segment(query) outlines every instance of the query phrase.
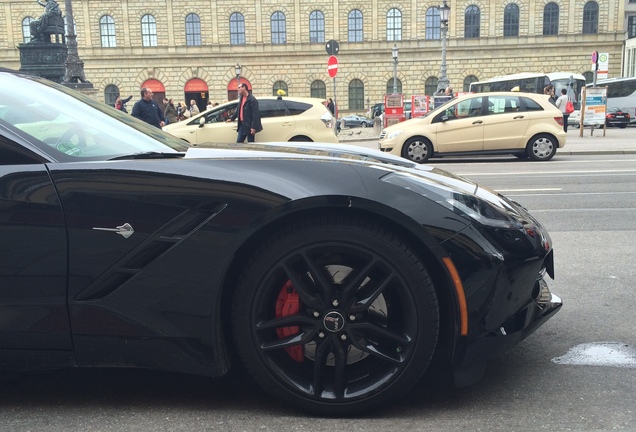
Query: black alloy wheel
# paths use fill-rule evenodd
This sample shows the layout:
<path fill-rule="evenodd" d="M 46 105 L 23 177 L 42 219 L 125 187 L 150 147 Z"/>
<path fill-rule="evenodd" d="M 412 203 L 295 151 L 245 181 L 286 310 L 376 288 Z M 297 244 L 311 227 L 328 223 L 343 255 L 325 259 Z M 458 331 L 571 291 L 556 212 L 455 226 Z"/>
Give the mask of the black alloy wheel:
<path fill-rule="evenodd" d="M 439 311 L 434 287 L 421 260 L 403 241 L 377 224 L 353 219 L 324 217 L 291 226 L 273 235 L 252 258 L 246 267 L 234 297 L 232 316 L 234 338 L 240 358 L 254 379 L 267 391 L 291 405 L 319 415 L 353 415 L 392 401 L 412 387 L 425 372 L 435 349 L 439 328 Z"/>

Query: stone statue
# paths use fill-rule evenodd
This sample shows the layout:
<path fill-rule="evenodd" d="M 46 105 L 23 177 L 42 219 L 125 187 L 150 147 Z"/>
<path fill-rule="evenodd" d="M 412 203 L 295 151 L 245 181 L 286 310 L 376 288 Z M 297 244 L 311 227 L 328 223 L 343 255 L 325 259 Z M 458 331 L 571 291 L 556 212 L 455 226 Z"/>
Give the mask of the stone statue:
<path fill-rule="evenodd" d="M 37 0 L 37 3 L 45 8 L 43 15 L 37 20 L 30 22 L 31 42 L 52 42 L 50 37 L 52 34 L 59 35 L 64 35 L 64 20 L 58 4 L 55 0 L 46 0 L 45 4 L 42 0 Z"/>

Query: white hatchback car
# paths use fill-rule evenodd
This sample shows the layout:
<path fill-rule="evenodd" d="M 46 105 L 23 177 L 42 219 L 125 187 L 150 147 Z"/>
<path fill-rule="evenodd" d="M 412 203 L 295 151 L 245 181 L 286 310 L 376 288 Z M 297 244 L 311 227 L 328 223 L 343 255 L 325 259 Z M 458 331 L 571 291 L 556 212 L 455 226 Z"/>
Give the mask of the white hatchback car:
<path fill-rule="evenodd" d="M 559 148 L 565 147 L 566 134 L 563 130 L 563 114 L 549 102 L 548 96 L 530 93 L 508 92 L 495 92 L 465 95 L 452 100 L 428 113 L 425 117 L 408 120 L 388 127 L 381 132 L 379 144 L 380 150 L 397 155 L 421 164 L 432 157 L 450 155 L 499 154 L 512 154 L 537 160 L 550 160 Z"/>
<path fill-rule="evenodd" d="M 334 127 L 334 118 L 325 105 L 323 100 L 314 98 L 269 97 L 257 97 L 263 130 L 256 134 L 255 142 L 277 142 L 288 141 L 325 142 L 334 143 L 338 142 Z M 209 109 L 186 120 L 165 126 L 163 130 L 192 144 L 200 144 L 206 142 L 235 142 L 237 137 L 237 121 L 228 123 L 227 119 L 231 118 L 237 108 L 238 100 L 234 100 Z"/>

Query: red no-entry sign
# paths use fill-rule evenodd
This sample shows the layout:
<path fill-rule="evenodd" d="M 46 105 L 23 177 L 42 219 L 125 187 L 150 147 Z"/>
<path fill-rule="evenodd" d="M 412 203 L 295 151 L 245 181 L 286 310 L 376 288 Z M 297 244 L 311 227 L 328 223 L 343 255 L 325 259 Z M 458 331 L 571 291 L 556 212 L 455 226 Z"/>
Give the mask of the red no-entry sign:
<path fill-rule="evenodd" d="M 335 78 L 337 74 L 338 70 L 338 61 L 336 56 L 332 55 L 331 55 L 328 60 L 327 69 L 328 73 L 331 78 Z"/>

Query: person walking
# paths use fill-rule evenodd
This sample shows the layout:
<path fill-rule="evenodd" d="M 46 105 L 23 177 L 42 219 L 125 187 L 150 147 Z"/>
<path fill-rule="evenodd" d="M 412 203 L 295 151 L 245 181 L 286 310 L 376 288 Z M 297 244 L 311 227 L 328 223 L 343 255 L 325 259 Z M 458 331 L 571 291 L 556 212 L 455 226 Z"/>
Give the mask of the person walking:
<path fill-rule="evenodd" d="M 240 97 L 238 106 L 233 116 L 226 122 L 231 122 L 238 119 L 238 125 L 237 129 L 238 133 L 236 142 L 241 143 L 245 142 L 246 137 L 248 142 L 255 142 L 255 134 L 263 130 L 259 109 L 258 101 L 248 90 L 247 84 L 241 83 L 238 88 L 238 92 Z"/>
<path fill-rule="evenodd" d="M 553 85 L 548 85 L 544 87 L 544 94 L 548 95 L 549 97 L 549 101 L 554 105 L 556 105 L 556 101 L 557 99 L 555 96 L 555 89 Z"/>
<path fill-rule="evenodd" d="M 196 115 L 200 113 L 200 111 L 197 105 L 195 100 L 191 100 L 190 103 L 190 111 L 191 117 Z"/>
<path fill-rule="evenodd" d="M 141 99 L 134 104 L 132 111 L 132 116 L 141 120 L 153 126 L 160 128 L 164 126 L 164 122 L 163 119 L 164 115 L 157 102 L 152 99 L 154 93 L 148 88 L 145 87 L 140 90 Z"/>
<path fill-rule="evenodd" d="M 566 108 L 568 102 L 567 89 L 561 89 L 561 96 L 557 99 L 555 104 L 558 109 L 562 112 L 563 116 L 563 124 L 564 132 L 567 132 L 569 113 L 567 113 Z"/>
<path fill-rule="evenodd" d="M 166 124 L 172 124 L 177 122 L 177 110 L 175 106 L 174 105 L 173 99 L 169 99 L 165 107 L 164 111 L 164 115 L 166 120 Z"/>

